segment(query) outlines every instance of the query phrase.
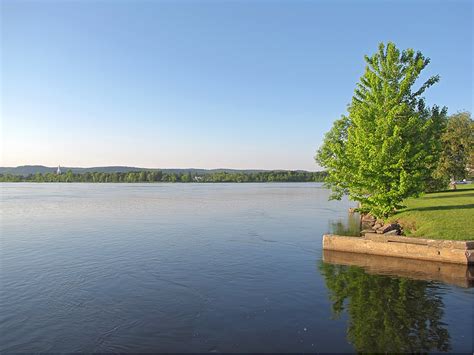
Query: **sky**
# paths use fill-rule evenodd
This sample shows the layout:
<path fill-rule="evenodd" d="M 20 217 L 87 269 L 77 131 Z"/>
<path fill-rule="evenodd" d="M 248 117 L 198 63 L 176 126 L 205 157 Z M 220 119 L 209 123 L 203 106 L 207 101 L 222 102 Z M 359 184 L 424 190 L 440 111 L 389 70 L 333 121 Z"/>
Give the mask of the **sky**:
<path fill-rule="evenodd" d="M 397 1 L 201 0 L 94 1 L 83 0 L 43 1 L 1 0 L 1 73 L 1 167 L 35 164 L 89 167 L 93 166 L 122 165 L 155 168 L 191 168 L 290 169 L 318 170 L 313 157 L 333 121 L 345 113 L 357 82 L 364 70 L 364 54 L 374 54 L 380 42 L 393 41 L 400 49 L 413 48 L 432 59 L 420 80 L 439 73 L 441 81 L 425 93 L 427 103 L 448 107 L 449 113 L 473 109 L 473 6 L 471 1 Z"/>

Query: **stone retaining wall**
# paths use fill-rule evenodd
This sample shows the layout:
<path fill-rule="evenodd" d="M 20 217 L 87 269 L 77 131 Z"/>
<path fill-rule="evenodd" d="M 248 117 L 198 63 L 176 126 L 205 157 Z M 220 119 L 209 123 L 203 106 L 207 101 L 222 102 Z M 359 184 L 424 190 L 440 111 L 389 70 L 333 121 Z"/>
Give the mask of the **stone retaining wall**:
<path fill-rule="evenodd" d="M 468 241 L 457 241 L 435 240 L 419 238 L 411 238 L 399 236 L 390 236 L 373 233 L 368 233 L 363 237 L 353 237 L 334 235 L 323 235 L 323 250 L 331 250 L 355 253 L 387 256 L 394 257 L 462 264 L 474 264 L 474 242 Z"/>

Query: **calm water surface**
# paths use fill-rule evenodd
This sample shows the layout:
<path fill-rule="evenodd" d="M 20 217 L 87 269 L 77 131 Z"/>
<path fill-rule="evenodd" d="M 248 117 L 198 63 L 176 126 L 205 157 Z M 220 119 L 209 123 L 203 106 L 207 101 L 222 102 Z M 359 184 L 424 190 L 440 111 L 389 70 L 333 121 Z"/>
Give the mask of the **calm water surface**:
<path fill-rule="evenodd" d="M 351 205 L 349 201 L 327 202 L 329 192 L 317 184 L 1 184 L 0 325 L 0 352 L 144 352 L 159 351 L 182 352 L 193 351 L 262 352 L 442 351 L 473 352 L 473 289 L 440 282 L 369 273 L 356 266 L 343 266 L 322 262 L 321 239 L 325 232 L 357 231 L 357 221 L 348 217 L 347 210 Z"/>

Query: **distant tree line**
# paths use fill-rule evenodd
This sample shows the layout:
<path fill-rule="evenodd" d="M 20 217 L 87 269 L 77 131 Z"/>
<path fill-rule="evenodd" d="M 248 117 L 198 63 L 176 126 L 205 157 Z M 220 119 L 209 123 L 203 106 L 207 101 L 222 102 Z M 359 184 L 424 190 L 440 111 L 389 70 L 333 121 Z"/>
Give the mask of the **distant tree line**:
<path fill-rule="evenodd" d="M 237 182 L 241 183 L 250 182 L 323 182 L 326 176 L 326 172 L 285 171 L 272 171 L 249 173 L 251 172 L 219 172 L 204 174 L 200 174 L 191 172 L 173 173 L 158 171 L 114 172 L 109 173 L 101 172 L 74 173 L 69 169 L 65 174 L 47 173 L 39 173 L 27 175 L 0 174 L 0 182 L 74 182 L 97 183 L 116 183 L 171 182 L 194 183 L 206 183 Z"/>

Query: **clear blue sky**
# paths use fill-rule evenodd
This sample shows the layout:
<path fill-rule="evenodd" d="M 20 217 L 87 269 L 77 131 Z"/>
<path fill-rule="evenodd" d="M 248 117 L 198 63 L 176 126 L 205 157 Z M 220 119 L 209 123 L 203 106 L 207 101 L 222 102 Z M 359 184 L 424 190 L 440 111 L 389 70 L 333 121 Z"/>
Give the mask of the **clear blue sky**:
<path fill-rule="evenodd" d="M 357 81 L 364 69 L 363 55 L 374 53 L 379 42 L 393 41 L 402 49 L 409 47 L 420 50 L 432 60 L 425 77 L 438 73 L 442 80 L 426 94 L 428 103 L 448 106 L 450 114 L 460 110 L 472 110 L 473 94 L 473 7 L 471 1 L 205 1 L 87 1 L 37 1 L 1 0 L 1 94 L 2 166 L 33 164 L 77 166 L 121 165 L 164 168 L 168 167 L 298 169 L 316 170 L 313 155 L 333 121 L 345 112 Z"/>

